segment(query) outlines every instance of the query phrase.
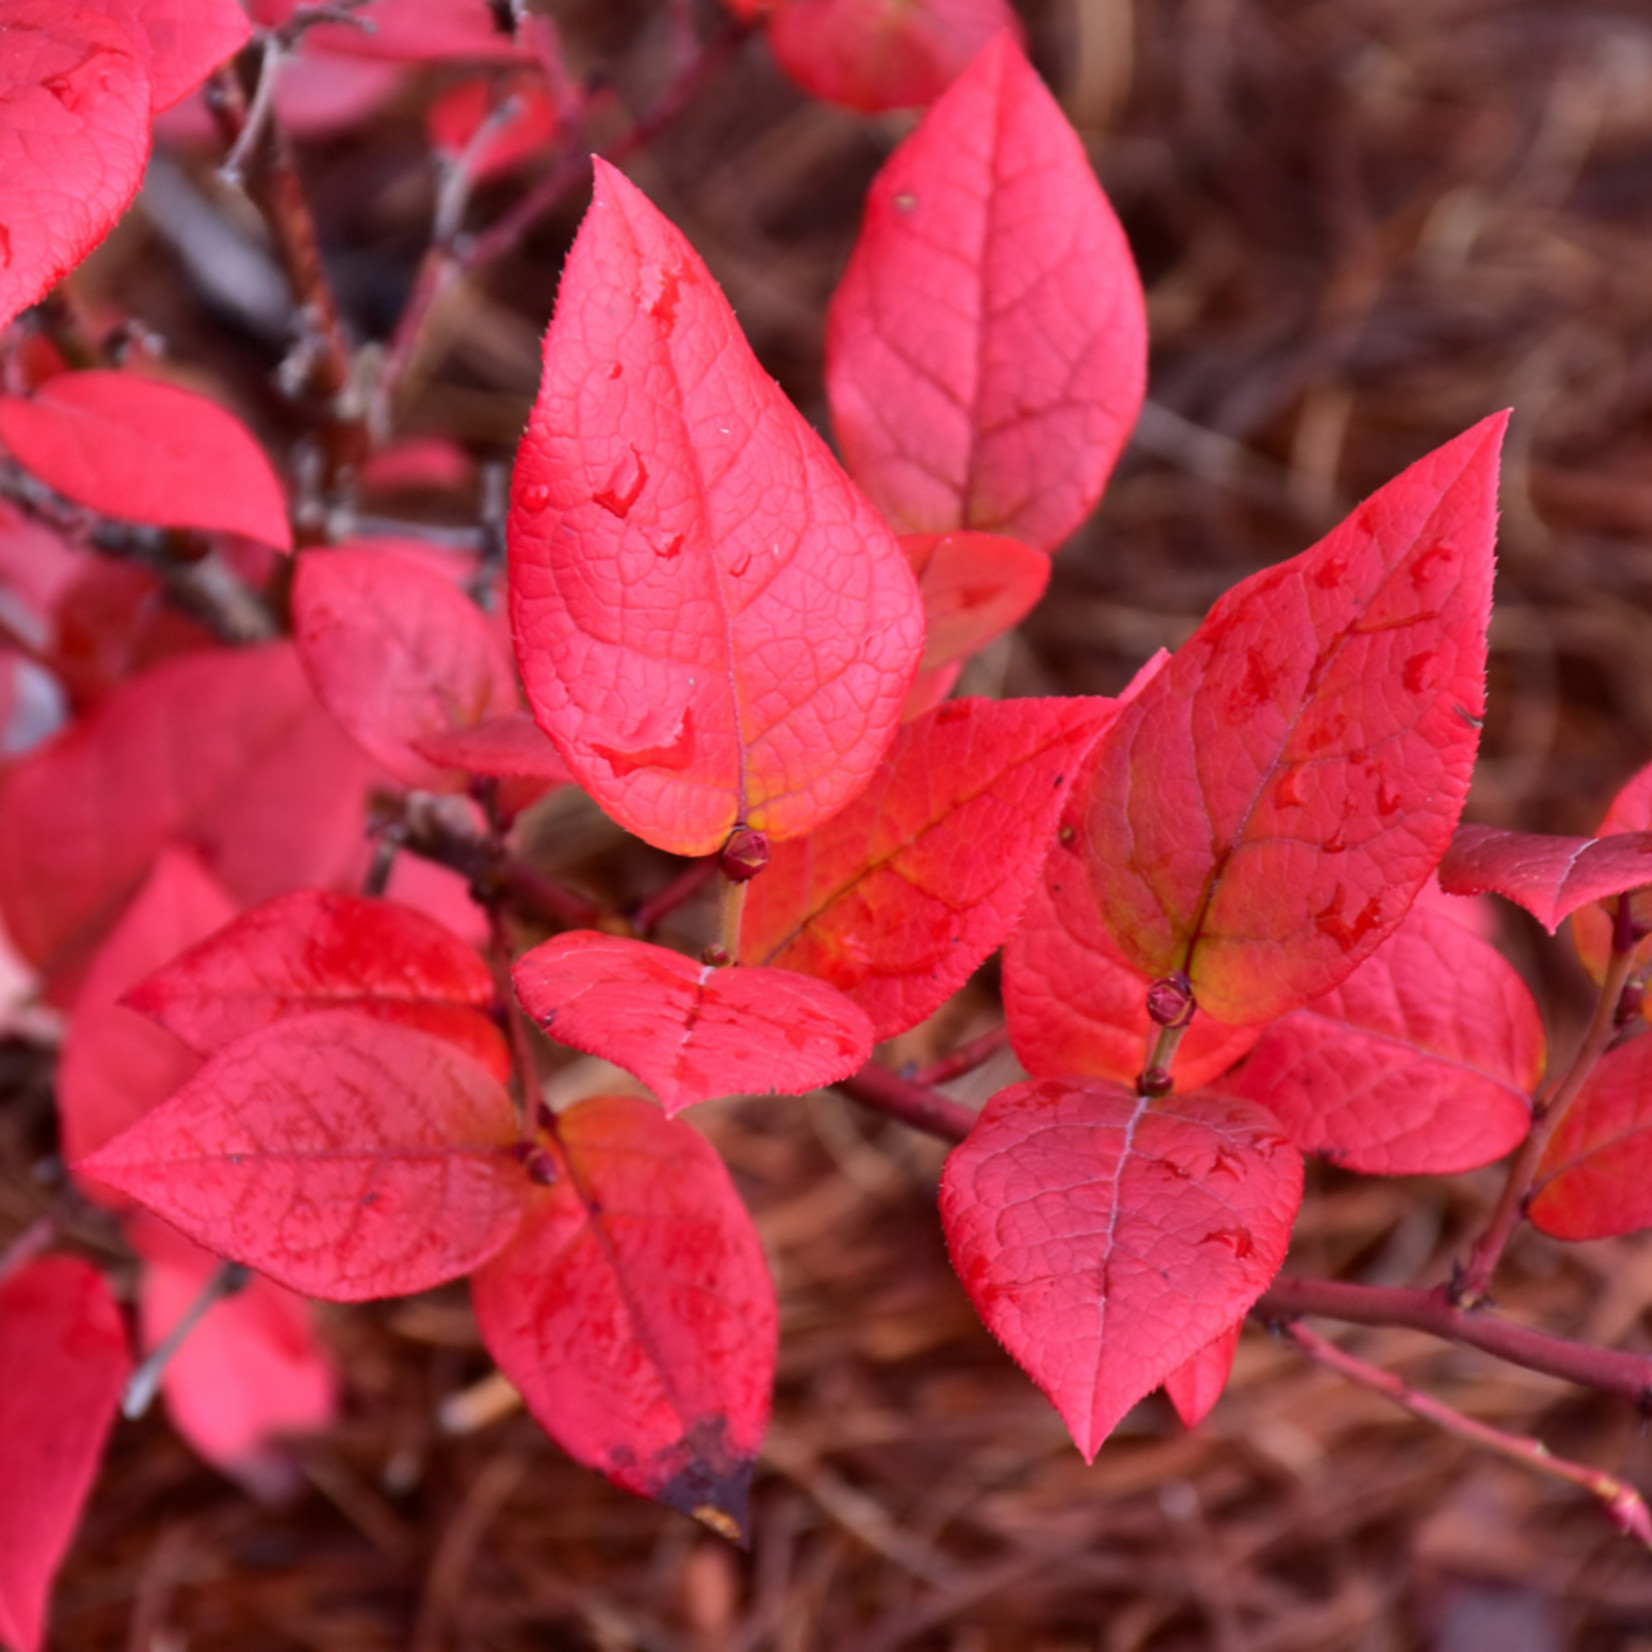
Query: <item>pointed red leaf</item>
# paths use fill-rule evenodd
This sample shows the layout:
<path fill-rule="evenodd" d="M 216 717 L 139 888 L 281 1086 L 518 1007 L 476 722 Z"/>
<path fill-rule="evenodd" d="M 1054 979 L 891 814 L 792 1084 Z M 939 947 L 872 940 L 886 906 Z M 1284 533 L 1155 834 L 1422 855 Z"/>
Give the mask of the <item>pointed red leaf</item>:
<path fill-rule="evenodd" d="M 927 672 L 969 656 L 1020 622 L 1044 593 L 1050 575 L 1049 557 L 1013 539 L 981 532 L 908 535 L 899 541 L 918 581 L 925 614 L 926 644 L 921 667 Z"/>
<path fill-rule="evenodd" d="M 1632 776 L 1614 797 L 1595 833 L 1598 840 L 1619 834 L 1652 831 L 1652 763 Z M 1610 908 L 1586 904 L 1572 913 L 1572 935 L 1582 962 L 1597 982 L 1603 978 L 1611 949 L 1613 918 Z M 1631 915 L 1635 925 L 1647 935 L 1635 948 L 1635 970 L 1644 970 L 1652 961 L 1652 892 L 1640 892 L 1631 898 Z M 1652 1008 L 1652 998 L 1642 1002 Z"/>
<path fill-rule="evenodd" d="M 558 1116 L 555 1138 L 546 1142 L 556 1179 L 534 1191 L 517 1237 L 472 1278 L 473 1299 L 482 1340 L 542 1426 L 572 1456 L 627 1489 L 697 1517 L 729 1537 L 744 1536 L 749 1479 L 768 1416 L 776 1357 L 777 1310 L 761 1244 L 717 1154 L 689 1125 L 664 1119 L 639 1098 L 605 1097 L 581 1103 Z"/>
<path fill-rule="evenodd" d="M 415 750 L 433 764 L 493 778 L 542 780 L 554 785 L 571 783 L 573 778 L 560 754 L 530 715 L 514 711 L 509 714 L 488 718 L 469 726 L 430 733 L 412 742 Z"/>
<path fill-rule="evenodd" d="M 779 839 L 807 831 L 858 792 L 891 738 L 923 647 L 921 605 L 908 566 L 886 528 L 754 358 L 704 265 L 679 233 L 619 173 L 598 161 L 595 199 L 570 255 L 545 347 L 543 383 L 516 464 L 509 528 L 513 624 L 528 701 L 582 786 L 622 825 L 660 847 L 691 856 L 715 851 L 741 823 Z"/>
<path fill-rule="evenodd" d="M 1149 1101 L 1106 1081 L 1041 1080 L 1011 1087 L 989 1101 L 966 1142 L 950 1154 L 941 1182 L 940 1211 L 954 1265 L 985 1323 L 1055 1404 L 1087 1461 L 1129 1408 L 1239 1320 L 1270 1282 L 1282 1263 L 1302 1188 L 1301 1161 L 1270 1117 L 1246 1103 L 1198 1093 Z"/>
<path fill-rule="evenodd" d="M 495 988 L 486 964 L 473 947 L 431 917 L 395 902 L 307 889 L 267 901 L 180 956 L 174 947 L 165 967 L 133 987 L 122 1003 L 157 1023 L 203 1058 L 274 1022 L 327 1010 L 346 1010 L 424 1032 L 454 1044 L 504 1082 L 511 1072 L 508 1050 L 490 1014 Z"/>
<path fill-rule="evenodd" d="M 49 974 L 82 963 L 169 842 L 190 845 L 236 901 L 250 904 L 290 887 L 331 881 L 360 852 L 368 764 L 315 701 L 289 644 L 250 649 L 214 649 L 171 660 L 113 692 L 79 723 L 13 768 L 0 795 L 0 908 L 17 948 Z"/>
<path fill-rule="evenodd" d="M 159 858 L 149 879 L 94 958 L 76 999 L 59 1069 L 57 1089 L 63 1155 L 70 1163 L 84 1157 L 129 1127 L 188 1080 L 200 1065 L 198 1056 L 176 1037 L 120 1004 L 121 994 L 184 948 L 215 931 L 235 917 L 236 905 L 190 853 L 174 848 Z"/>
<path fill-rule="evenodd" d="M 265 1027 L 215 1055 L 185 1087 L 126 1133 L 74 1167 L 79 1175 L 121 1190 L 215 1254 L 243 1263 L 302 1293 L 341 1302 L 421 1291 L 467 1272 L 503 1246 L 519 1219 L 527 1184 L 515 1149 L 515 1123 L 509 1097 L 491 1074 L 445 1040 L 347 1012 L 321 1012 Z"/>
<path fill-rule="evenodd" d="M 845 464 L 899 533 L 946 532 L 967 528 L 1005 534 L 1047 551 L 1062 542 L 1094 507 L 1140 409 L 1145 381 L 1145 316 L 1142 292 L 1125 239 L 1073 130 L 1012 40 L 1004 35 L 986 48 L 882 169 L 869 192 L 861 237 L 828 313 L 827 389 Z"/>
<path fill-rule="evenodd" d="M 254 1274 L 239 1291 L 214 1303 L 167 1364 L 160 1389 L 171 1421 L 182 1437 L 203 1457 L 261 1501 L 276 1503 L 292 1497 L 304 1484 L 301 1467 L 286 1441 L 291 1435 L 321 1431 L 336 1418 L 339 1381 L 329 1357 L 317 1337 L 309 1304 L 270 1280 Z M 133 1223 L 132 1243 L 146 1262 L 139 1283 L 138 1309 L 145 1351 L 155 1349 L 194 1303 L 221 1263 L 156 1220 Z"/>
<path fill-rule="evenodd" d="M 1063 812 L 1063 822 L 1019 922 L 1003 949 L 1002 986 L 1006 1021 L 1015 1055 L 1033 1077 L 1095 1076 L 1132 1084 L 1147 1063 L 1158 1029 L 1146 1012 L 1150 979 L 1127 962 L 1100 919 L 1087 881 L 1079 836 L 1086 785 L 1082 770 Z M 1171 1065 L 1176 1088 L 1184 1092 L 1202 1087 L 1230 1068 L 1255 1042 L 1256 1029 L 1231 1027 L 1197 1012 L 1177 1047 Z"/>
<path fill-rule="evenodd" d="M 1006 31 L 1019 41 L 1021 24 L 1007 0 L 776 0 L 768 20 L 768 39 L 777 61 L 791 79 L 814 96 L 867 112 L 929 105 L 944 91 L 995 36 Z"/>
<path fill-rule="evenodd" d="M 782 966 L 827 980 L 866 1010 L 879 1039 L 904 1031 L 937 1009 L 1009 933 L 1036 878 L 1060 810 L 1084 754 L 1115 713 L 1116 702 L 1101 698 L 950 701 L 905 728 L 861 796 L 807 838 L 777 847 L 766 870 L 752 883 L 742 931 L 742 958 Z"/>
<path fill-rule="evenodd" d="M 1346 976 L 1391 933 L 1444 852 L 1466 794 L 1483 711 L 1498 449 L 1507 415 L 1494 416 L 1423 459 L 1375 494 L 1314 548 L 1234 586 L 1103 739 L 1082 833 L 1090 882 L 1104 919 L 1130 961 L 1155 978 L 1180 970 L 1191 978 L 1199 1006 L 1234 1024 L 1266 1021 L 1324 992 Z"/>
<path fill-rule="evenodd" d="M 118 1308 L 101 1274 L 79 1259 L 56 1256 L 39 1260 L 0 1281 L 0 1483 L 10 1489 L 0 1500 L 0 1641 L 17 1652 L 38 1652 L 44 1637 L 47 1598 L 54 1573 L 64 1557 L 94 1478 L 131 1364 Z"/>
<path fill-rule="evenodd" d="M 1269 1024 L 1244 1062 L 1220 1084 L 1223 1092 L 1246 1097 L 1269 1110 L 1300 1149 L 1366 1174 L 1444 1174 L 1477 1168 L 1511 1152 L 1530 1130 L 1530 1094 L 1543 1070 L 1546 1049 L 1542 1021 L 1529 989 L 1500 953 L 1460 924 L 1432 912 L 1413 910 L 1383 945 L 1335 989 Z"/>
<path fill-rule="evenodd" d="M 1242 1328 L 1241 1320 L 1169 1375 L 1164 1383 L 1165 1391 L 1185 1427 L 1192 1429 L 1208 1415 L 1226 1387 L 1234 1360 Z"/>
<path fill-rule="evenodd" d="M 250 39 L 251 31 L 247 16 L 235 0 L 98 0 L 98 9 L 128 25 L 141 42 L 152 86 L 154 112 L 167 110 L 201 83 L 213 69 L 237 52 Z"/>
<path fill-rule="evenodd" d="M 317 696 L 368 754 L 398 780 L 415 789 L 461 789 L 462 777 L 434 766 L 416 750 L 418 740 L 518 710 L 515 672 L 498 636 L 477 606 L 445 577 L 398 556 L 361 546 L 342 546 L 306 553 L 299 560 L 292 593 L 294 639 Z"/>
<path fill-rule="evenodd" d="M 1464 895 L 1496 893 L 1521 905 L 1553 934 L 1563 919 L 1582 906 L 1652 885 L 1652 831 L 1637 831 L 1593 839 L 1526 833 L 1469 824 L 1458 829 L 1439 868 L 1440 885 L 1449 893 Z"/>
<path fill-rule="evenodd" d="M 39 299 L 101 241 L 137 191 L 148 155 L 151 93 L 142 45 L 122 23 L 95 8 L 66 5 L 57 0 L 9 0 L 0 19 L 0 328 Z"/>
<path fill-rule="evenodd" d="M 1534 1190 L 1527 1208 L 1532 1224 L 1554 1238 L 1575 1241 L 1612 1237 L 1652 1227 L 1652 1038 L 1641 1036 L 1603 1055 L 1548 1143 L 1534 1179 Z"/>
<path fill-rule="evenodd" d="M 20 464 L 65 497 L 109 517 L 152 525 L 232 532 L 284 550 L 293 544 L 282 487 L 261 448 L 240 421 L 218 404 L 193 392 L 128 373 L 101 370 L 62 374 L 46 382 L 31 397 L 0 396 L 0 438 Z"/>
<path fill-rule="evenodd" d="M 870 1056 L 874 1035 L 863 1011 L 824 982 L 783 969 L 712 967 L 648 943 L 574 930 L 553 938 L 518 958 L 513 970 L 517 994 L 527 1010 L 556 1041 L 613 1062 L 649 1085 L 669 1116 L 698 1101 L 736 1093 L 800 1094 L 846 1077 Z"/>

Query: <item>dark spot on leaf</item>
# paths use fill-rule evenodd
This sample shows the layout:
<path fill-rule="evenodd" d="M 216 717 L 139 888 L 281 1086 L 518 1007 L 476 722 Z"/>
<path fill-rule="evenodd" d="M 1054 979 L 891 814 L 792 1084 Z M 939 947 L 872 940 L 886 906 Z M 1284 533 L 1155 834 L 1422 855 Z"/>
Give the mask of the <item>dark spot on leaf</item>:
<path fill-rule="evenodd" d="M 1381 896 L 1373 894 L 1350 923 L 1342 915 L 1346 896 L 1344 886 L 1338 882 L 1327 905 L 1314 915 L 1314 923 L 1317 930 L 1331 939 L 1345 952 L 1352 950 L 1379 922 L 1381 913 Z"/>
<path fill-rule="evenodd" d="M 1452 545 L 1446 541 L 1437 539 L 1427 544 L 1416 556 L 1411 564 L 1410 575 L 1414 587 L 1420 591 L 1426 582 L 1431 568 L 1437 563 L 1449 563 L 1455 559 L 1456 553 Z"/>
<path fill-rule="evenodd" d="M 1225 1228 L 1208 1231 L 1203 1237 L 1202 1243 L 1218 1243 L 1230 1248 L 1236 1259 L 1246 1259 L 1254 1253 L 1254 1240 L 1250 1231 L 1240 1228 Z"/>
<path fill-rule="evenodd" d="M 727 1440 L 726 1424 L 721 1417 L 712 1417 L 697 1421 L 680 1442 L 655 1459 L 654 1469 L 665 1476 L 650 1492 L 657 1501 L 688 1515 L 733 1541 L 745 1544 L 749 1493 L 753 1467 L 752 1459 L 736 1453 Z"/>
<path fill-rule="evenodd" d="M 1416 694 L 1421 693 L 1425 686 L 1425 672 L 1436 656 L 1434 651 L 1424 651 L 1408 658 L 1404 663 L 1402 677 L 1404 686 L 1408 693 Z"/>
<path fill-rule="evenodd" d="M 618 483 L 618 472 L 607 488 L 593 496 L 593 502 L 618 519 L 624 520 L 638 499 L 647 479 L 647 469 L 637 448 L 633 446 L 631 450 L 636 469 L 635 474 L 626 488 L 621 492 Z"/>
<path fill-rule="evenodd" d="M 1282 666 L 1268 661 L 1260 648 L 1253 646 L 1247 648 L 1243 674 L 1240 681 L 1227 697 L 1226 709 L 1230 720 L 1247 717 L 1273 698 L 1283 674 Z"/>
<path fill-rule="evenodd" d="M 692 277 L 683 266 L 675 266 L 661 271 L 661 284 L 659 293 L 648 306 L 648 313 L 659 322 L 664 330 L 669 333 L 675 324 L 679 297 L 683 287 L 692 284 Z"/>
<path fill-rule="evenodd" d="M 1273 800 L 1276 807 L 1281 808 L 1301 807 L 1305 801 L 1302 789 L 1302 768 L 1294 764 L 1282 773 L 1274 788 Z"/>
<path fill-rule="evenodd" d="M 683 544 L 683 535 L 679 533 L 673 533 L 663 542 L 654 546 L 655 554 L 662 560 L 674 560 L 680 552 Z"/>
<path fill-rule="evenodd" d="M 671 739 L 661 744 L 627 749 L 595 743 L 590 747 L 593 753 L 607 762 L 616 778 L 621 778 L 643 768 L 659 768 L 678 771 L 689 766 L 694 755 L 694 737 L 691 711 L 685 708 L 679 727 Z"/>
<path fill-rule="evenodd" d="M 381 1195 L 376 1192 L 368 1192 L 362 1196 L 359 1202 L 362 1208 L 371 1208 L 377 1205 L 381 1200 Z"/>

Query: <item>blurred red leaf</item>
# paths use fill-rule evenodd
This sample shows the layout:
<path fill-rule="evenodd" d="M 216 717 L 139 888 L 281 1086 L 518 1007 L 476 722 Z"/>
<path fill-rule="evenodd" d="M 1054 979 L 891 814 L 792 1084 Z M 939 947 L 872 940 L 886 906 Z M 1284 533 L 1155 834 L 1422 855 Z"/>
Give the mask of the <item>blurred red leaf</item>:
<path fill-rule="evenodd" d="M 1538 1166 L 1526 1211 L 1534 1225 L 1554 1238 L 1575 1241 L 1612 1237 L 1652 1227 L 1652 1037 L 1640 1036 L 1602 1055 L 1547 1145 Z"/>
<path fill-rule="evenodd" d="M 474 948 L 428 915 L 391 902 L 305 888 L 266 902 L 178 957 L 180 946 L 165 955 L 166 967 L 140 981 L 122 1000 L 130 1009 L 148 1017 L 203 1057 L 280 1020 L 327 1010 L 345 1010 L 430 1034 L 455 1045 L 504 1082 L 510 1076 L 509 1052 L 489 1013 L 495 995 L 491 973 Z"/>
<path fill-rule="evenodd" d="M 126 680 L 175 655 L 215 646 L 215 640 L 205 627 L 183 614 L 168 598 L 161 580 L 152 571 L 133 564 L 96 557 L 90 558 L 62 594 L 55 607 L 56 644 L 50 660 L 77 706 L 86 707 Z"/>
<path fill-rule="evenodd" d="M 546 1148 L 555 1180 L 534 1190 L 517 1236 L 472 1278 L 476 1320 L 487 1348 L 543 1427 L 571 1456 L 625 1488 L 699 1518 L 726 1536 L 744 1536 L 749 1479 L 769 1413 L 777 1343 L 777 1309 L 760 1242 L 717 1154 L 690 1126 L 667 1120 L 641 1099 L 603 1096 L 562 1112 Z"/>
<path fill-rule="evenodd" d="M 190 391 L 128 373 L 98 370 L 59 374 L 28 397 L 0 396 L 0 438 L 22 466 L 67 498 L 111 518 L 148 524 L 238 533 L 268 545 L 288 550 L 292 543 L 283 489 L 261 448 L 240 421 L 216 403 Z"/>
<path fill-rule="evenodd" d="M 1114 700 L 1099 698 L 950 701 L 905 728 L 860 797 L 808 837 L 777 847 L 766 870 L 752 883 L 742 931 L 742 958 L 796 970 L 828 981 L 866 1010 L 879 1039 L 904 1031 L 938 1008 L 1009 933 L 1036 878 L 1069 786 L 1087 749 L 1116 712 Z"/>
<path fill-rule="evenodd" d="M 1333 990 L 1267 1025 L 1243 1063 L 1220 1083 L 1222 1092 L 1244 1096 L 1272 1112 L 1298 1148 L 1364 1174 L 1447 1174 L 1491 1163 L 1516 1147 L 1531 1128 L 1530 1095 L 1544 1068 L 1545 1042 L 1541 1016 L 1526 984 L 1496 949 L 1451 919 L 1415 909 L 1360 967 Z"/>
<path fill-rule="evenodd" d="M 368 755 L 406 786 L 428 790 L 462 789 L 462 776 L 435 766 L 416 749 L 419 739 L 517 711 L 519 700 L 513 666 L 499 637 L 477 606 L 445 577 L 392 553 L 345 545 L 306 553 L 299 558 L 292 594 L 294 641 L 317 695 Z"/>
<path fill-rule="evenodd" d="M 153 109 L 157 113 L 166 110 L 199 85 L 213 69 L 236 53 L 250 39 L 251 29 L 245 13 L 235 0 L 97 0 L 97 9 L 129 26 L 145 48 L 144 55 L 152 86 Z"/>
<path fill-rule="evenodd" d="M 1141 406 L 1145 375 L 1145 314 L 1141 288 L 1125 239 L 1073 130 L 1010 37 L 989 45 L 884 166 L 869 192 L 861 235 L 827 317 L 827 384 L 833 420 L 847 467 L 898 533 L 986 529 L 1050 551 L 1093 509 Z"/>
<path fill-rule="evenodd" d="M 554 784 L 571 783 L 573 777 L 553 744 L 529 714 L 513 712 L 465 726 L 431 733 L 413 741 L 414 749 L 433 764 L 495 778 L 538 779 Z"/>
<path fill-rule="evenodd" d="M 65 1555 L 91 1486 L 131 1365 L 118 1307 L 100 1273 L 77 1258 L 54 1256 L 41 1259 L 0 1280 L 0 1482 L 10 1489 L 0 1500 L 0 1641 L 17 1652 L 38 1652 L 44 1638 L 47 1597 L 55 1571 Z"/>
<path fill-rule="evenodd" d="M 921 669 L 927 672 L 969 656 L 1020 622 L 1042 596 L 1049 580 L 1050 562 L 1046 555 L 1010 538 L 980 533 L 906 535 L 899 542 L 917 578 L 925 615 L 926 643 Z"/>
<path fill-rule="evenodd" d="M 317 51 L 406 62 L 442 64 L 451 59 L 478 61 L 506 61 L 527 56 L 527 47 L 497 27 L 489 0 L 376 0 L 358 15 L 371 27 L 345 24 L 324 24 L 306 32 L 306 43 Z M 263 6 L 266 15 L 276 10 L 290 15 L 295 8 L 284 0 L 278 7 Z"/>
<path fill-rule="evenodd" d="M 1020 22 L 1007 0 L 775 0 L 771 7 L 736 6 L 745 16 L 767 9 L 769 41 L 777 62 L 794 82 L 814 96 L 866 112 L 930 105 L 996 35 L 1007 31 L 1017 42 L 1023 37 Z"/>
<path fill-rule="evenodd" d="M 660 847 L 690 856 L 716 851 L 738 824 L 779 839 L 803 833 L 856 794 L 892 737 L 923 646 L 920 602 L 908 566 L 887 530 L 754 357 L 705 267 L 677 230 L 618 172 L 598 161 L 595 198 L 567 263 L 544 353 L 544 379 L 516 464 L 509 529 L 513 624 L 528 701 L 583 787 L 622 825 Z"/>
<path fill-rule="evenodd" d="M 612 1062 L 650 1085 L 668 1115 L 711 1097 L 740 1093 L 800 1094 L 848 1076 L 870 1056 L 874 1037 L 864 1012 L 825 982 L 784 969 L 710 967 L 658 946 L 590 931 L 572 931 L 553 938 L 519 957 L 512 971 L 517 993 L 526 1010 L 556 1041 Z"/>
<path fill-rule="evenodd" d="M 1439 867 L 1439 880 L 1445 892 L 1461 895 L 1497 893 L 1527 909 L 1552 935 L 1563 919 L 1582 906 L 1652 885 L 1652 831 L 1635 831 L 1594 839 L 1527 833 L 1470 825 L 1458 828 Z"/>
<path fill-rule="evenodd" d="M 446 1040 L 349 1012 L 320 1012 L 267 1026 L 217 1053 L 187 1085 L 126 1133 L 75 1166 L 77 1174 L 123 1191 L 213 1253 L 245 1264 L 304 1294 L 342 1302 L 418 1292 L 466 1273 L 503 1246 L 518 1221 L 528 1185 L 515 1150 L 516 1127 L 510 1100 L 494 1076 Z"/>
<path fill-rule="evenodd" d="M 115 17 L 55 0 L 8 0 L 0 30 L 0 328 L 39 299 L 101 241 L 137 191 L 148 155 L 151 93 L 143 43 Z"/>
<path fill-rule="evenodd" d="M 1652 763 L 1634 774 L 1615 795 L 1596 831 L 1596 839 L 1605 839 L 1619 834 L 1652 831 Z M 1572 912 L 1572 933 L 1580 958 L 1597 983 L 1603 978 L 1611 949 L 1613 920 L 1610 909 L 1587 903 Z M 1647 934 L 1634 949 L 1634 970 L 1645 970 L 1652 961 L 1652 892 L 1641 891 L 1631 897 L 1631 915 L 1635 924 Z"/>
<path fill-rule="evenodd" d="M 1166 1393 L 1184 1426 L 1191 1430 L 1208 1415 L 1226 1387 L 1237 1349 L 1243 1322 L 1239 1321 L 1167 1377 L 1164 1385 Z"/>
<path fill-rule="evenodd" d="M 190 846 L 238 903 L 250 904 L 292 887 L 327 883 L 360 854 L 368 764 L 314 700 L 290 644 L 202 651 L 166 662 L 108 695 L 87 717 L 15 766 L 0 793 L 0 910 L 19 951 L 50 974 L 81 965 L 169 842 Z"/>
<path fill-rule="evenodd" d="M 1500 413 L 1435 451 L 1374 494 L 1317 546 L 1234 586 L 1102 741 L 1081 834 L 1093 897 L 1124 954 L 1148 975 L 1188 974 L 1201 1009 L 1238 1025 L 1268 1020 L 1335 986 L 1391 933 L 1444 852 L 1465 798 L 1484 706 L 1485 639 L 1490 600 L 1498 448 L 1507 416 Z"/>
<path fill-rule="evenodd" d="M 470 177 L 479 181 L 502 174 L 537 154 L 555 139 L 559 126 L 559 113 L 542 78 L 524 72 L 501 81 L 482 76 L 461 82 L 437 98 L 427 111 L 427 130 L 432 146 L 454 162 L 464 157 Z"/>
<path fill-rule="evenodd" d="M 1039 1080 L 1006 1089 L 988 1103 L 967 1140 L 950 1155 L 943 1173 L 939 1204 L 953 1263 L 984 1322 L 1057 1407 L 1087 1461 L 1129 1408 L 1236 1323 L 1265 1289 L 1282 1263 L 1302 1188 L 1301 1160 L 1268 1115 L 1246 1103 L 1199 1093 L 1150 1101 L 1105 1080 Z"/>

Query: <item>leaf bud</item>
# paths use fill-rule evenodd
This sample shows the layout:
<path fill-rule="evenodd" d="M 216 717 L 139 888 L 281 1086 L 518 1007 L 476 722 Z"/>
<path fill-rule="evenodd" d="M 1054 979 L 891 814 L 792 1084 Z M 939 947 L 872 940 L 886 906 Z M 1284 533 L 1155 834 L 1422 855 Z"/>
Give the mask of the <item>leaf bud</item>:
<path fill-rule="evenodd" d="M 768 840 L 765 833 L 744 826 L 736 828 L 730 835 L 719 854 L 719 866 L 726 877 L 735 882 L 744 882 L 754 877 L 768 865 L 770 856 Z"/>
<path fill-rule="evenodd" d="M 1151 983 L 1148 991 L 1146 1005 L 1150 1019 L 1160 1027 L 1179 1028 L 1189 1025 L 1196 1007 L 1190 981 L 1184 973 L 1176 972 Z"/>

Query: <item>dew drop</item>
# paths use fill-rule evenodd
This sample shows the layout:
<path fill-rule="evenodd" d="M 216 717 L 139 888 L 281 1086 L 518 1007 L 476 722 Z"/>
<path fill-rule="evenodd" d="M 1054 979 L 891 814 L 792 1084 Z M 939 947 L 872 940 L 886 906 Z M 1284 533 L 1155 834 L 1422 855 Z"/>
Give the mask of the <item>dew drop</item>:
<path fill-rule="evenodd" d="M 894 195 L 893 204 L 897 212 L 904 216 L 908 216 L 916 209 L 917 203 L 916 196 L 908 190 Z"/>
<path fill-rule="evenodd" d="M 543 511 L 550 504 L 551 492 L 549 486 L 542 483 L 530 483 L 523 488 L 520 497 L 521 503 L 526 510 L 536 513 Z"/>

